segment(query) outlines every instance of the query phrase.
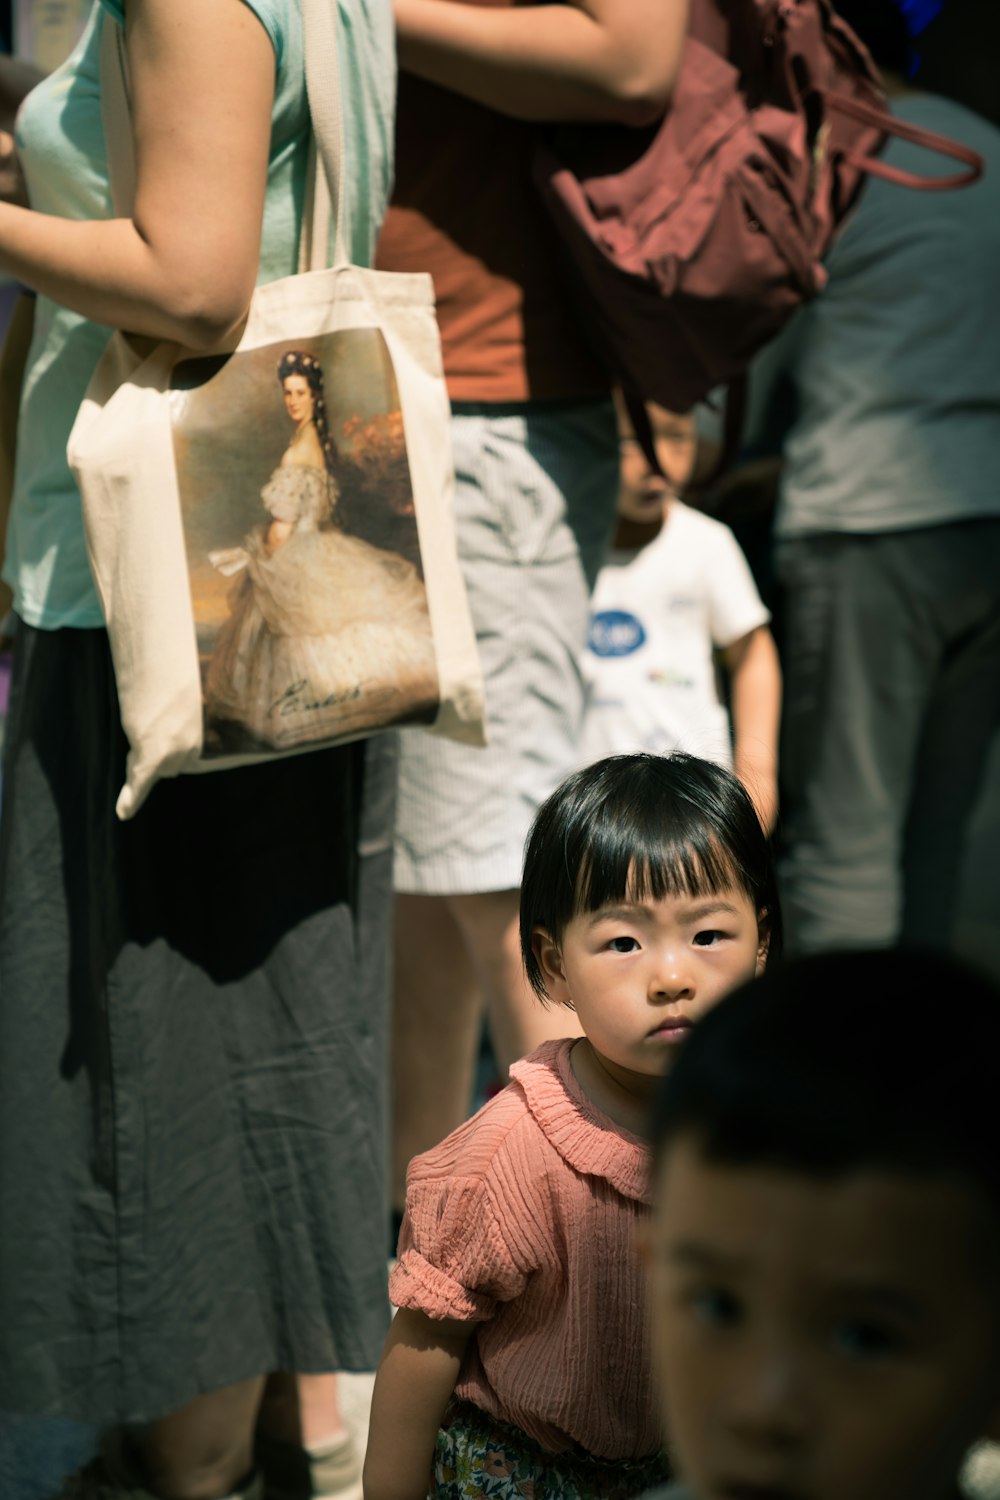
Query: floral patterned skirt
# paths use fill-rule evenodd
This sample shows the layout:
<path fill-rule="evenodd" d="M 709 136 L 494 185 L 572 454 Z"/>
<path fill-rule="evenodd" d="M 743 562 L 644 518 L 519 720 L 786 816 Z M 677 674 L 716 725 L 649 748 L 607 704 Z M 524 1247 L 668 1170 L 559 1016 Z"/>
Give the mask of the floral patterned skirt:
<path fill-rule="evenodd" d="M 450 1405 L 435 1446 L 434 1483 L 428 1500 L 627 1500 L 670 1479 L 668 1459 L 659 1455 L 637 1460 L 607 1460 L 579 1451 L 549 1453 L 516 1426 L 503 1423 L 469 1402 L 455 1401 Z"/>

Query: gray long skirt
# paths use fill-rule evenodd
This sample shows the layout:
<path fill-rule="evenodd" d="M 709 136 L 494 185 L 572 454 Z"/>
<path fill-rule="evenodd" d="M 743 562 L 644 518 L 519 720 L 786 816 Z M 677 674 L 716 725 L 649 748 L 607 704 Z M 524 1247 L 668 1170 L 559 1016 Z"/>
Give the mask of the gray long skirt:
<path fill-rule="evenodd" d="M 389 737 L 262 766 L 162 782 L 132 823 L 118 824 L 112 808 L 123 777 L 124 748 L 105 632 L 21 628 L 16 647 L 0 814 L 0 1408 L 105 1422 L 155 1420 L 201 1393 L 274 1369 L 313 1372 L 374 1367 L 387 1324 L 384 1193 L 387 955 L 395 746 Z"/>

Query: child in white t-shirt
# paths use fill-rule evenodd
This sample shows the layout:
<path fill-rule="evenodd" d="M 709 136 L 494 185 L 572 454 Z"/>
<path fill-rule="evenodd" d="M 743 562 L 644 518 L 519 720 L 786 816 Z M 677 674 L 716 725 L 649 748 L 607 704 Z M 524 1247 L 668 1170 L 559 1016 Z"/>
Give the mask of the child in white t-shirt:
<path fill-rule="evenodd" d="M 589 694 L 582 741 L 582 761 L 589 762 L 615 753 L 686 751 L 732 767 L 751 793 L 766 829 L 773 827 L 777 803 L 777 745 L 782 677 L 766 611 L 745 558 L 729 527 L 685 505 L 677 496 L 691 476 L 696 444 L 694 421 L 649 405 L 657 454 L 667 479 L 654 473 L 640 450 L 623 408 L 620 412 L 621 470 L 618 529 L 615 545 L 599 575 L 592 600 L 589 638 L 584 665 Z M 720 690 L 719 669 L 727 678 L 732 727 Z"/>

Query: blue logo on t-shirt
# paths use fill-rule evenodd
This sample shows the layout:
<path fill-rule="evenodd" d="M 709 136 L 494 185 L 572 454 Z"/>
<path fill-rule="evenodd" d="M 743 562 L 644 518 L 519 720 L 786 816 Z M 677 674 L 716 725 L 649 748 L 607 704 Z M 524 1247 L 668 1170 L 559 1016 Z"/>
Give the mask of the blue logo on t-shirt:
<path fill-rule="evenodd" d="M 646 641 L 646 632 L 640 620 L 630 613 L 620 610 L 605 610 L 594 614 L 591 618 L 588 641 L 588 648 L 599 657 L 617 657 L 629 655 L 638 650 Z"/>

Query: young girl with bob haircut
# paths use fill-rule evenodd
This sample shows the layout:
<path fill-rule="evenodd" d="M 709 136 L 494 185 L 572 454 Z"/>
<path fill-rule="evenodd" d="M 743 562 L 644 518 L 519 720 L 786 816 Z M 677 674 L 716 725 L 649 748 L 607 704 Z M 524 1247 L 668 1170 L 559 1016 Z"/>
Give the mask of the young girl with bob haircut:
<path fill-rule="evenodd" d="M 755 975 L 781 946 L 781 926 L 770 850 L 747 792 L 729 771 L 689 755 L 608 758 L 574 774 L 541 806 L 527 843 L 521 899 L 521 939 L 527 975 L 540 1000 L 575 1009 L 585 1036 L 546 1043 L 511 1069 L 511 1085 L 442 1144 L 411 1162 L 399 1260 L 389 1287 L 398 1309 L 376 1380 L 365 1476 L 366 1500 L 524 1496 L 528 1484 L 545 1482 L 545 1495 L 626 1500 L 666 1474 L 650 1371 L 641 1270 L 633 1249 L 637 1225 L 647 1217 L 649 1160 L 645 1121 L 653 1092 L 694 1022 L 732 988 Z"/>

